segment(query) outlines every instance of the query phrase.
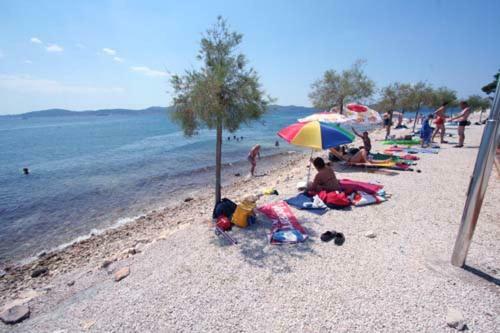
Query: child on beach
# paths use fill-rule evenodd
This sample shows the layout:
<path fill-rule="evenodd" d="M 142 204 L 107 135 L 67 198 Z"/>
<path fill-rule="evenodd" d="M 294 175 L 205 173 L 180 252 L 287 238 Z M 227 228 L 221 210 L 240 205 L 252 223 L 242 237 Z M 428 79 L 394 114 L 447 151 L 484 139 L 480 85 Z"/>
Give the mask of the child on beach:
<path fill-rule="evenodd" d="M 424 148 L 429 147 L 433 134 L 434 128 L 430 126 L 430 122 L 432 118 L 433 120 L 433 116 L 431 113 L 424 121 L 420 131 L 420 137 L 422 140 L 422 144 L 420 145 Z"/>

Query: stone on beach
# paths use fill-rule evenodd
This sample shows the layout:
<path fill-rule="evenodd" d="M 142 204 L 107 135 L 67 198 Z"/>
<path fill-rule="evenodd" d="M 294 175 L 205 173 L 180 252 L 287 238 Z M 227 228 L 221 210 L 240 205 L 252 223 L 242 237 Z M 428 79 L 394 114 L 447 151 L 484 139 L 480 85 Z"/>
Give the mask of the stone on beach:
<path fill-rule="evenodd" d="M 370 230 L 371 231 L 369 231 L 365 233 L 365 237 L 370 238 L 375 238 L 377 236 L 375 232 Z"/>
<path fill-rule="evenodd" d="M 123 279 L 129 275 L 130 274 L 130 270 L 129 267 L 124 267 L 118 270 L 114 273 L 114 280 L 117 282 Z"/>
<path fill-rule="evenodd" d="M 465 330 L 467 326 L 466 325 L 465 320 L 462 313 L 458 310 L 454 308 L 449 308 L 447 313 L 446 320 L 448 326 L 454 328 L 459 331 L 461 331 Z"/>
<path fill-rule="evenodd" d="M 16 305 L 12 307 L 7 309 L 0 314 L 0 318 L 4 323 L 9 324 L 15 324 L 20 322 L 24 320 L 30 316 L 30 310 L 28 306 L 26 305 Z"/>
<path fill-rule="evenodd" d="M 31 277 L 34 278 L 44 275 L 48 273 L 48 268 L 44 267 L 40 267 L 42 268 L 38 268 L 33 271 L 32 270 Z"/>

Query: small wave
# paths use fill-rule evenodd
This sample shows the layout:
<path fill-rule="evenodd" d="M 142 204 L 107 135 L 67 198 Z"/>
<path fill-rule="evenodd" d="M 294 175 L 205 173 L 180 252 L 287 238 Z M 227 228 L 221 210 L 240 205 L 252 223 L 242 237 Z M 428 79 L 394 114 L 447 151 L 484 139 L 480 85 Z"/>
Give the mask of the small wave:
<path fill-rule="evenodd" d="M 108 227 L 100 229 L 94 228 L 88 233 L 84 235 L 79 236 L 69 241 L 54 247 L 53 247 L 46 251 L 44 250 L 40 251 L 38 255 L 27 257 L 19 261 L 19 265 L 25 265 L 29 264 L 38 259 L 41 253 L 51 253 L 58 252 L 62 251 L 71 246 L 78 243 L 89 239 L 95 236 L 98 236 L 110 230 L 116 229 L 120 227 L 130 223 L 138 219 L 141 215 L 136 215 L 138 216 L 120 218 L 112 225 Z"/>

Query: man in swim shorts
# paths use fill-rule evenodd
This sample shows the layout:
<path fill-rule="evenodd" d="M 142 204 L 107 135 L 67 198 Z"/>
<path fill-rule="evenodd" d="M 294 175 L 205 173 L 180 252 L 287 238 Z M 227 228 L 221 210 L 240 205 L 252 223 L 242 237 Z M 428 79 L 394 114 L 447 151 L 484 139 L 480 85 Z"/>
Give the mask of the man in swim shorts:
<path fill-rule="evenodd" d="M 260 150 L 261 146 L 258 144 L 257 144 L 251 149 L 247 157 L 248 160 L 251 164 L 251 176 L 255 176 L 254 175 L 256 164 L 256 162 L 257 156 L 260 160 Z"/>
<path fill-rule="evenodd" d="M 461 103 L 460 101 L 460 107 L 462 111 L 458 116 L 454 117 L 451 118 L 450 121 L 458 121 L 458 127 L 459 143 L 453 147 L 459 148 L 463 147 L 465 136 L 465 126 L 469 125 L 468 117 L 470 116 L 470 108 L 467 102 L 466 101 L 462 101 Z"/>

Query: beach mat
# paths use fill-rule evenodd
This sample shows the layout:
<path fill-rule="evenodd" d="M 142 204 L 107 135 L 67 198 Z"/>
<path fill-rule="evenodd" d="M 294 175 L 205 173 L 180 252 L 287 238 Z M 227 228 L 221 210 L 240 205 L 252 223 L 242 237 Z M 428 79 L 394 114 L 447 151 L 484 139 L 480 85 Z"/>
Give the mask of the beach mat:
<path fill-rule="evenodd" d="M 326 213 L 327 212 L 327 208 L 320 208 L 304 207 L 304 203 L 311 203 L 313 202 L 313 198 L 308 196 L 304 193 L 300 193 L 294 197 L 285 200 L 285 202 L 289 204 L 291 206 L 296 208 L 300 210 L 305 210 L 317 215 L 322 215 Z"/>
<path fill-rule="evenodd" d="M 418 145 L 422 142 L 419 140 L 415 140 L 415 139 L 413 140 L 386 140 L 382 141 L 382 144 L 385 145 Z"/>
<path fill-rule="evenodd" d="M 346 194 L 350 194 L 356 191 L 362 191 L 369 194 L 375 194 L 379 192 L 384 186 L 380 184 L 376 184 L 365 182 L 357 181 L 349 179 L 341 179 L 340 178 L 339 183 L 342 189 Z"/>
<path fill-rule="evenodd" d="M 287 203 L 283 201 L 276 202 L 264 205 L 258 208 L 259 211 L 270 219 L 272 223 L 270 238 L 270 244 L 292 244 L 305 241 L 308 237 L 308 236 L 305 230 L 300 224 Z"/>

